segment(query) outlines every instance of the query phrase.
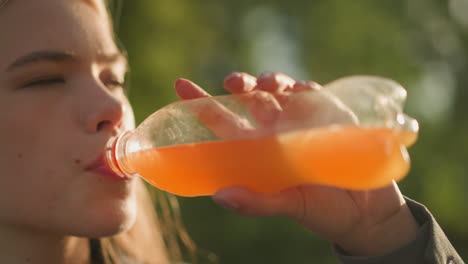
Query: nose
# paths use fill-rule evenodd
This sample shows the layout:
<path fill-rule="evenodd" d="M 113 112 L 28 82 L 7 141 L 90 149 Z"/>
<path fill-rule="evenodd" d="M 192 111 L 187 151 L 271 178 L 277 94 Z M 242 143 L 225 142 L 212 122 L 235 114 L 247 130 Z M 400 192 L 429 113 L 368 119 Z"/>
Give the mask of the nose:
<path fill-rule="evenodd" d="M 88 100 L 87 106 L 84 110 L 84 114 L 82 120 L 87 133 L 107 132 L 116 135 L 120 130 L 123 124 L 124 110 L 124 105 L 123 98 L 119 98 L 106 88 L 99 84 L 95 84 L 94 89 L 89 89 L 93 91 L 86 100 Z"/>

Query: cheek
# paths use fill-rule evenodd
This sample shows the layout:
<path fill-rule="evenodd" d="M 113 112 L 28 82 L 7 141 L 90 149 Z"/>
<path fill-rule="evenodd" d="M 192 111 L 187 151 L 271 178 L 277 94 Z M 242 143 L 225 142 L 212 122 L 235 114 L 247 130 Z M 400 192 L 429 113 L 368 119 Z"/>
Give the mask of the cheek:
<path fill-rule="evenodd" d="M 60 131 L 53 120 L 63 120 L 64 116 L 57 115 L 66 115 L 64 110 L 59 111 L 51 106 L 28 104 L 24 102 L 20 104 L 4 104 L 6 111 L 0 112 L 0 120 L 2 127 L 0 134 L 0 188 L 0 220 L 16 222 L 26 221 L 39 218 L 51 211 L 60 203 L 62 190 L 66 190 L 67 181 L 63 176 L 67 170 L 65 162 L 60 162 L 65 159 L 64 142 L 58 135 L 67 131 Z"/>
<path fill-rule="evenodd" d="M 17 143 L 15 147 L 11 147 L 0 160 L 0 214 L 14 215 L 16 217 L 33 219 L 52 210 L 61 200 L 60 190 L 66 190 L 67 185 L 63 176 L 66 169 L 63 164 L 56 162 L 57 158 L 55 153 L 48 152 L 38 156 L 34 148 L 26 144 Z M 8 145 L 14 143 L 12 142 L 5 144 Z M 52 164 L 59 164 L 54 166 Z"/>
<path fill-rule="evenodd" d="M 63 192 L 67 191 L 67 184 L 61 173 L 59 168 L 52 169 L 48 168 L 39 168 L 35 158 L 28 157 L 28 154 L 24 154 L 24 156 L 16 162 L 11 162 L 8 169 L 0 175 L 0 219 L 4 221 L 21 225 L 33 225 L 50 222 L 51 218 L 50 215 L 62 206 Z"/>
<path fill-rule="evenodd" d="M 24 108 L 12 110 L 10 115 L 0 115 L 0 121 L 3 125 L 0 134 L 1 157 L 0 158 L 0 174 L 14 176 L 20 180 L 26 180 L 28 179 L 37 181 L 39 177 L 33 177 L 33 175 L 42 174 L 49 174 L 53 175 L 65 157 L 64 152 L 66 149 L 66 138 L 63 136 L 71 133 L 65 129 L 71 125 L 65 121 L 60 126 L 57 120 L 69 120 L 66 113 L 66 109 L 48 107 L 33 107 L 29 109 Z"/>
<path fill-rule="evenodd" d="M 88 138 L 84 139 L 78 125 L 79 118 L 73 120 L 74 115 L 69 103 L 28 104 L 23 101 L 20 105 L 30 106 L 20 108 L 13 103 L 8 106 L 0 101 L 0 122 L 3 128 L 0 133 L 0 224 L 9 223 L 44 230 L 68 234 L 90 236 L 101 236 L 114 234 L 128 228 L 134 221 L 136 207 L 134 183 L 114 183 L 84 173 L 82 167 L 86 159 L 85 153 L 76 148 L 87 144 L 77 144 L 73 139 L 90 143 Z M 131 129 L 134 125 L 131 107 L 127 105 L 125 126 Z M 83 157 L 82 163 L 75 160 L 79 157 Z M 5 109 L 9 109 L 11 114 L 5 114 Z"/>

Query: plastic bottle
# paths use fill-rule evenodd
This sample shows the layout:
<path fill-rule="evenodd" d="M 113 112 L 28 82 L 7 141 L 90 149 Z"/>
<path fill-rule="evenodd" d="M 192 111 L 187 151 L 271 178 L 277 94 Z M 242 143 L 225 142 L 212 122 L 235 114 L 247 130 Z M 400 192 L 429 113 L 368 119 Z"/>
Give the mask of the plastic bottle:
<path fill-rule="evenodd" d="M 196 196 L 209 195 L 226 186 L 241 185 L 260 192 L 275 192 L 299 184 L 321 184 L 349 189 L 364 190 L 385 186 L 406 176 L 409 169 L 409 156 L 406 148 L 416 141 L 419 128 L 417 121 L 404 114 L 402 109 L 406 98 L 406 90 L 393 80 L 372 76 L 352 76 L 339 79 L 326 85 L 321 90 L 300 92 L 279 101 L 272 94 L 260 91 L 237 95 L 216 96 L 172 103 L 151 115 L 134 130 L 125 132 L 109 144 L 107 155 L 109 165 L 117 173 L 128 175 L 138 174 L 155 187 L 182 196 Z"/>

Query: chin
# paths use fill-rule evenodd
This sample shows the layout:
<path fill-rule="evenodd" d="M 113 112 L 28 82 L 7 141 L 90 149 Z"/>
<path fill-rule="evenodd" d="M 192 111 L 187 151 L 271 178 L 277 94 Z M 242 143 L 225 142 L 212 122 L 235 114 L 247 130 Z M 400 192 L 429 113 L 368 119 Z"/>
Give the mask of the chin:
<path fill-rule="evenodd" d="M 134 225 L 136 219 L 137 207 L 135 201 L 127 201 L 122 204 L 109 204 L 104 207 L 94 207 L 92 212 L 87 212 L 87 217 L 82 218 L 82 223 L 77 225 L 81 227 L 72 235 L 93 238 L 98 238 L 111 236 L 119 234 L 128 230 Z"/>

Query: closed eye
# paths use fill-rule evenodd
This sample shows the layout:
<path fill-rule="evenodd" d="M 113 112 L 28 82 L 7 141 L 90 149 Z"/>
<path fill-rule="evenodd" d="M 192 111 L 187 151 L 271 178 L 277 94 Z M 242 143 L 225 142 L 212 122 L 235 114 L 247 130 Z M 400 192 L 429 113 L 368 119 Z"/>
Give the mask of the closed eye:
<path fill-rule="evenodd" d="M 63 77 L 55 76 L 50 76 L 52 77 L 47 77 L 39 78 L 32 80 L 23 85 L 22 84 L 22 88 L 30 87 L 45 86 L 55 85 L 59 84 L 63 84 L 66 82 L 65 81 Z"/>

